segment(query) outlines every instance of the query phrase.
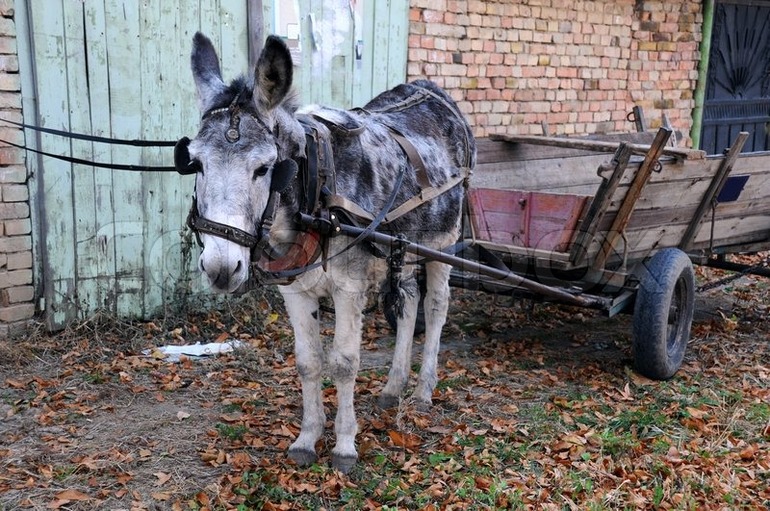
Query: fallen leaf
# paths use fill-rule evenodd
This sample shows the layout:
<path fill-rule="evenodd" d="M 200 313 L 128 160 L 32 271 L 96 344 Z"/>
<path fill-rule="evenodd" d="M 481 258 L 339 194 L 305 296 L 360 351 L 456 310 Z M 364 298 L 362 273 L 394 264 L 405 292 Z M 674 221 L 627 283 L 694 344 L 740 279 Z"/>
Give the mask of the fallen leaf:
<path fill-rule="evenodd" d="M 169 474 L 162 472 L 157 472 L 152 475 L 156 475 L 157 480 L 155 483 L 156 486 L 161 486 L 163 485 L 170 480 L 172 476 Z"/>
<path fill-rule="evenodd" d="M 388 433 L 389 436 L 394 445 L 408 449 L 414 449 L 420 446 L 423 440 L 418 436 L 414 434 L 401 432 L 393 430 L 389 430 Z"/>
<path fill-rule="evenodd" d="M 68 489 L 56 494 L 55 498 L 59 500 L 78 501 L 83 501 L 90 500 L 93 498 L 88 495 L 84 493 L 77 490 L 72 489 Z"/>

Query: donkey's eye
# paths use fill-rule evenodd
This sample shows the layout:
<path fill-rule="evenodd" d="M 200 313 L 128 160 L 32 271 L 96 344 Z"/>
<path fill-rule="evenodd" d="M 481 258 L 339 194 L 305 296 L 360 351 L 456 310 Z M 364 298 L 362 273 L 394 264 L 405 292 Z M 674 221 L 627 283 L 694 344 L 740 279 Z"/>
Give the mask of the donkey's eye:
<path fill-rule="evenodd" d="M 262 165 L 254 170 L 253 179 L 255 179 L 258 177 L 264 176 L 268 172 L 270 167 L 267 165 Z"/>

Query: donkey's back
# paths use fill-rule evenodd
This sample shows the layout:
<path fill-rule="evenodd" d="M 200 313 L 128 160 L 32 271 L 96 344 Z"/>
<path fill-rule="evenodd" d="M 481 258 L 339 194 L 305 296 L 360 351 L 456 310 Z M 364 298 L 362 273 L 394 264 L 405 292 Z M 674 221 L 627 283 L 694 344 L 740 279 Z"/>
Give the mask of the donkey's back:
<path fill-rule="evenodd" d="M 392 198 L 393 208 L 402 208 L 387 216 L 378 227 L 381 231 L 404 235 L 411 240 L 438 246 L 452 244 L 457 238 L 464 190 L 460 184 L 475 165 L 476 147 L 470 128 L 455 103 L 444 90 L 429 80 L 419 80 L 397 86 L 380 94 L 363 107 L 352 111 L 342 111 L 323 108 L 315 112 L 320 118 L 331 118 L 353 130 L 331 129 L 337 173 L 337 192 L 375 217 Z"/>

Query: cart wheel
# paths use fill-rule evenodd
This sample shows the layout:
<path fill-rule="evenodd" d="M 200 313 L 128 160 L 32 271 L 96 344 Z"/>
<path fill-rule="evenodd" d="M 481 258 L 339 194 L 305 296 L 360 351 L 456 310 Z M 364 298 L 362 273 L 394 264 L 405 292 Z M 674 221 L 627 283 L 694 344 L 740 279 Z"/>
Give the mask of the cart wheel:
<path fill-rule="evenodd" d="M 691 261 L 685 253 L 675 248 L 668 248 L 657 253 L 645 264 L 646 274 L 642 276 L 640 286 L 637 292 L 633 318 L 632 341 L 635 369 L 643 375 L 653 379 L 664 380 L 671 378 L 677 371 L 682 363 L 689 338 L 694 309 L 694 273 Z"/>

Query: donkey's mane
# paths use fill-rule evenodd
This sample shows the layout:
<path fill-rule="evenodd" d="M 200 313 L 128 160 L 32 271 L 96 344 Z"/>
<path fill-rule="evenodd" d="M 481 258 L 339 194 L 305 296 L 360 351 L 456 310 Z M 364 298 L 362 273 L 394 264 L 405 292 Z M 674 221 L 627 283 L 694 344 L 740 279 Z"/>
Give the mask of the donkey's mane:
<path fill-rule="evenodd" d="M 207 112 L 229 107 L 237 97 L 236 105 L 242 110 L 249 112 L 255 112 L 254 97 L 253 93 L 254 83 L 253 79 L 248 79 L 244 76 L 240 76 L 234 80 L 214 98 Z M 281 103 L 281 106 L 293 114 L 299 107 L 299 95 L 296 90 L 292 88 Z"/>

